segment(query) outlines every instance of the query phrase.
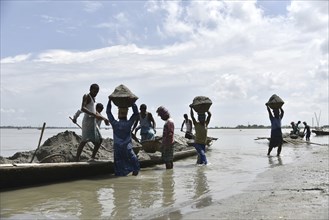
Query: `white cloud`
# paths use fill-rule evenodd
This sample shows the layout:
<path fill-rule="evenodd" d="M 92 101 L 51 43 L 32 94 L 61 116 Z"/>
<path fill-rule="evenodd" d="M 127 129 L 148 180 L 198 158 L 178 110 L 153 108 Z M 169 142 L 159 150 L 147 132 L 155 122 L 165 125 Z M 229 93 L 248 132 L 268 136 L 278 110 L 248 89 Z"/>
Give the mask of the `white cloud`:
<path fill-rule="evenodd" d="M 66 22 L 66 19 L 58 17 L 55 17 L 47 15 L 40 15 L 40 16 L 42 20 L 42 22 L 47 23 L 63 22 Z"/>
<path fill-rule="evenodd" d="M 329 3 L 328 1 L 292 1 L 291 5 L 288 8 L 290 18 L 292 19 L 301 30 L 309 32 L 313 32 L 326 30 L 328 26 L 328 21 L 329 17 L 328 13 Z"/>
<path fill-rule="evenodd" d="M 154 0 L 150 0 L 146 2 L 144 7 L 145 7 L 147 11 L 152 13 L 156 13 L 160 8 L 158 3 L 160 2 L 155 0 Z"/>
<path fill-rule="evenodd" d="M 108 23 L 101 23 L 93 26 L 96 28 L 107 28 L 112 29 L 116 27 L 116 24 L 111 22 L 106 22 Z"/>
<path fill-rule="evenodd" d="M 120 12 L 122 13 L 119 13 L 113 17 L 120 23 L 118 24 L 124 24 L 129 23 L 129 21 L 125 14 L 126 13 Z"/>
<path fill-rule="evenodd" d="M 1 59 L 0 63 L 3 64 L 10 63 L 14 63 L 23 62 L 27 60 L 31 57 L 31 54 L 21 54 L 23 55 L 19 55 L 12 57 L 8 57 Z"/>
<path fill-rule="evenodd" d="M 97 12 L 101 7 L 102 9 L 102 2 L 98 1 L 83 1 L 84 10 L 89 13 L 93 13 Z"/>
<path fill-rule="evenodd" d="M 12 113 L 12 114 L 16 112 L 15 109 L 7 109 L 1 108 L 1 113 Z"/>
<path fill-rule="evenodd" d="M 96 82 L 100 84 L 101 90 L 97 100 L 106 105 L 107 97 L 118 84 L 125 84 L 140 97 L 138 104 L 146 103 L 151 111 L 162 105 L 168 107 L 176 122 L 180 122 L 184 113 L 189 110 L 188 106 L 196 95 L 210 96 L 214 103 L 212 107 L 213 117 L 212 126 L 232 126 L 247 122 L 253 123 L 269 124 L 266 110 L 264 104 L 272 94 L 276 93 L 286 101 L 285 107 L 286 113 L 284 124 L 288 124 L 292 120 L 309 120 L 315 110 L 328 111 L 328 21 L 324 20 L 328 9 L 323 9 L 323 3 L 313 5 L 303 1 L 293 2 L 286 17 L 266 17 L 261 9 L 257 8 L 255 1 L 193 1 L 189 2 L 167 1 L 154 1 L 147 4 L 149 13 L 164 15 L 162 23 L 157 23 L 155 27 L 163 39 L 172 38 L 174 43 L 154 48 L 143 41 L 143 45 L 128 43 L 134 39 L 143 39 L 140 33 L 128 28 L 121 32 L 115 32 L 115 36 L 121 39 L 122 44 L 84 51 L 50 50 L 39 53 L 5 58 L 1 60 L 1 89 L 4 108 L 13 109 L 19 103 L 31 112 L 35 112 L 34 121 L 41 114 L 37 105 L 31 105 L 35 100 L 50 106 L 48 115 L 56 115 L 59 111 L 65 119 L 48 119 L 50 125 L 65 125 L 67 115 L 73 114 L 80 104 L 82 94 L 87 92 L 90 84 Z M 121 27 L 134 26 L 131 16 L 123 12 L 117 14 L 111 23 L 105 20 L 96 27 L 104 27 L 116 31 Z M 323 115 L 324 122 L 328 121 L 328 115 Z M 106 38 L 99 37 L 105 42 Z M 309 16 L 303 16 L 307 12 Z"/>

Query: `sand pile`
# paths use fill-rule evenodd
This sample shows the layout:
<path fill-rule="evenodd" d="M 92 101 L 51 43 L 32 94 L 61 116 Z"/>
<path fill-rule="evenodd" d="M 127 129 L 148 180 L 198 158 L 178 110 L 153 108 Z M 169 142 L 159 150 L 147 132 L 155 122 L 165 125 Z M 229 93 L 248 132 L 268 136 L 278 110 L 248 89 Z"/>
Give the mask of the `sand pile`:
<path fill-rule="evenodd" d="M 59 133 L 48 139 L 41 145 L 37 151 L 33 162 L 40 163 L 74 162 L 78 146 L 81 140 L 81 136 L 76 134 L 74 131 L 67 131 Z M 19 152 L 15 153 L 13 156 L 5 158 L 0 156 L 0 164 L 15 163 L 30 163 L 31 160 L 35 151 L 36 150 L 31 150 L 33 151 Z M 110 137 L 103 140 L 102 145 L 99 150 L 96 156 L 97 160 L 109 160 L 113 161 L 113 141 Z M 142 150 L 138 150 L 141 148 L 141 144 L 133 140 L 133 144 L 135 153 L 137 153 L 139 160 L 148 160 L 154 156 L 160 154 L 160 151 L 153 154 L 146 153 Z M 195 149 L 187 145 L 188 139 L 175 134 L 175 143 L 174 145 L 175 151 L 180 151 L 188 149 Z M 92 153 L 93 147 L 94 147 L 92 143 L 87 143 L 84 148 L 82 153 L 80 157 L 80 161 L 86 161 L 90 160 Z"/>

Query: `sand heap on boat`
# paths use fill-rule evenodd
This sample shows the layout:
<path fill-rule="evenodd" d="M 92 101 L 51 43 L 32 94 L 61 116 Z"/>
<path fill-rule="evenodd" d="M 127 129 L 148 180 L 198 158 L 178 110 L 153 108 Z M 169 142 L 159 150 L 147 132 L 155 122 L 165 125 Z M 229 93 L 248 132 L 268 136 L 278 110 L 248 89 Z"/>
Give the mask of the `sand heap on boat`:
<path fill-rule="evenodd" d="M 41 145 L 37 151 L 33 162 L 46 163 L 71 162 L 74 162 L 78 146 L 81 140 L 81 136 L 76 134 L 74 131 L 67 131 L 59 133 L 48 139 Z M 23 163 L 30 163 L 31 160 L 35 151 L 36 150 L 31 151 L 19 152 L 10 157 L 0 157 L 0 164 Z M 102 145 L 99 150 L 96 156 L 97 160 L 108 160 L 113 161 L 113 139 L 107 138 L 103 140 Z M 140 143 L 134 140 L 133 141 L 133 145 L 135 153 L 137 153 L 139 160 L 149 160 L 154 157 L 158 157 L 162 154 L 158 151 L 154 153 L 147 153 L 143 151 Z M 176 152 L 193 149 L 193 147 L 188 146 L 188 139 L 179 135 L 175 135 L 175 141 L 174 148 Z M 90 160 L 92 153 L 93 147 L 94 147 L 92 143 L 88 143 L 84 148 L 79 161 L 86 161 Z"/>

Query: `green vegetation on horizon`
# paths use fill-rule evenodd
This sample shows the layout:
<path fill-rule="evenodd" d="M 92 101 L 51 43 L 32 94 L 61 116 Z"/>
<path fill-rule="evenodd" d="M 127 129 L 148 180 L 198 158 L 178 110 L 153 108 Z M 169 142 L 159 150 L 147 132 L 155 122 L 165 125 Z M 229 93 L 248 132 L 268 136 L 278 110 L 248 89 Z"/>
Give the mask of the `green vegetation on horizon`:
<path fill-rule="evenodd" d="M 217 126 L 213 127 L 209 127 L 209 129 L 269 129 L 272 127 L 270 126 L 259 125 L 253 124 L 255 125 L 238 125 L 234 127 L 226 126 L 228 127 L 223 126 L 221 127 Z M 0 126 L 0 129 L 39 129 L 42 127 L 26 126 Z M 79 127 L 67 127 L 69 126 L 64 127 L 50 126 L 46 126 L 47 129 L 76 129 Z M 291 128 L 291 126 L 289 125 L 285 125 L 281 127 L 287 129 Z M 326 125 L 321 127 L 325 128 L 328 128 L 329 126 L 329 125 Z M 158 128 L 156 129 L 160 129 L 162 128 Z M 109 127 L 110 129 L 112 128 L 110 127 Z"/>

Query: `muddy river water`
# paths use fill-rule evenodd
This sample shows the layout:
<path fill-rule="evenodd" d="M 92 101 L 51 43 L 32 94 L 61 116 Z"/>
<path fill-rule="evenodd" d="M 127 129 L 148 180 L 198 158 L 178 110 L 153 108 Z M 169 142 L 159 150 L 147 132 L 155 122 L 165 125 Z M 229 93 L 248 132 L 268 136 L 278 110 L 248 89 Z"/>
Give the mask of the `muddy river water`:
<path fill-rule="evenodd" d="M 207 154 L 207 158 L 210 164 L 206 166 L 196 166 L 196 156 L 175 162 L 173 170 L 166 170 L 163 165 L 143 169 L 138 176 L 116 177 L 110 175 L 75 181 L 60 183 L 1 192 L 1 219 L 169 219 L 178 219 L 185 214 L 208 206 L 221 199 L 238 193 L 252 182 L 258 174 L 274 167 L 292 163 L 296 158 L 294 151 L 296 147 L 288 144 L 283 146 L 281 158 L 276 157 L 276 149 L 272 152 L 273 157 L 266 157 L 268 140 L 254 141 L 256 137 L 269 136 L 270 130 L 266 129 L 247 129 L 243 130 L 233 129 L 210 129 L 207 135 L 220 138 L 214 142 Z M 10 154 L 8 148 L 1 151 Z M 52 131 L 57 133 L 61 131 Z"/>

